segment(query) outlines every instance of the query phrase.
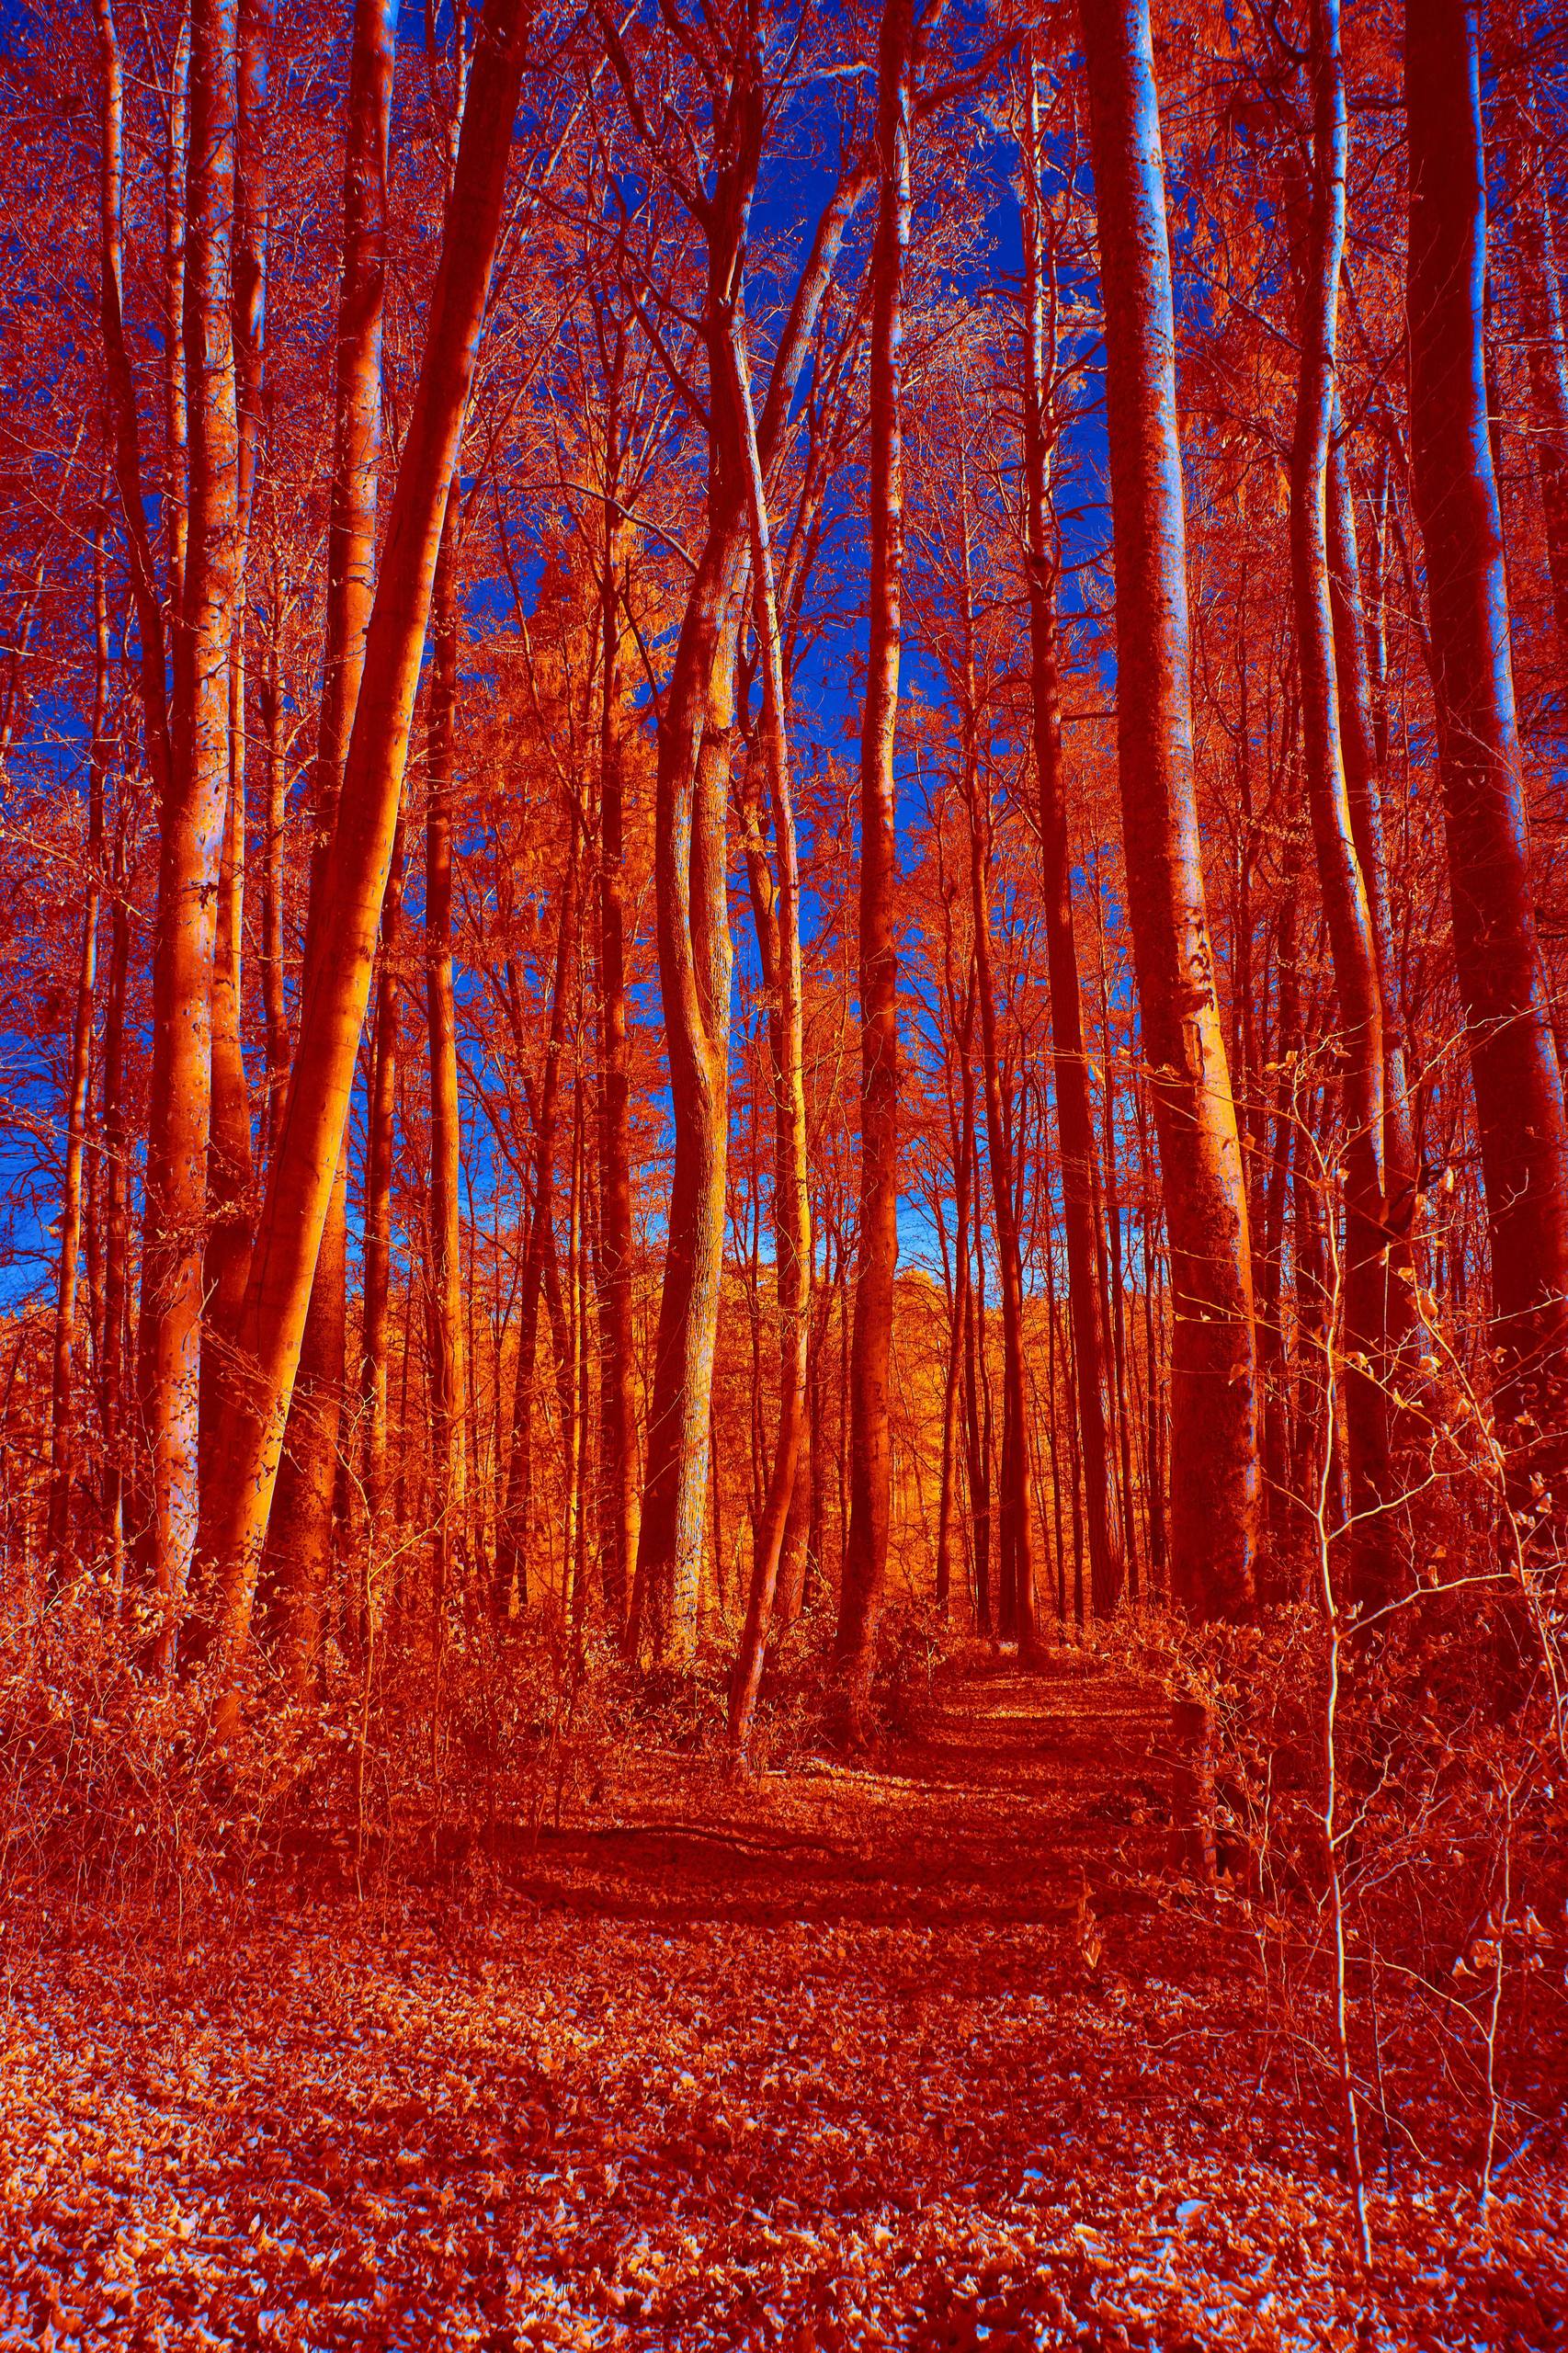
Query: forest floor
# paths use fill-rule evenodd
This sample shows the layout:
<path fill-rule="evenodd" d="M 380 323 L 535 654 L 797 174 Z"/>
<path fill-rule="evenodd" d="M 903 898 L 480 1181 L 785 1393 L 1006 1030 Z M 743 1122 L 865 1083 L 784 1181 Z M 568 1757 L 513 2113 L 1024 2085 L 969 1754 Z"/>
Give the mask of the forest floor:
<path fill-rule="evenodd" d="M 1568 2175 L 1542 2135 L 1503 2172 L 1484 2225 L 1466 2153 L 1423 2158 L 1369 2126 L 1374 2272 L 1361 2276 L 1338 2146 L 1333 2077 L 1302 2024 L 1271 2012 L 1224 1902 L 1183 1890 L 1165 1870 L 1174 1733 L 1156 1687 L 1070 1661 L 1054 1676 L 1003 1674 L 948 1689 L 877 1770 L 792 1771 L 748 1785 L 645 1770 L 513 1847 L 499 1890 L 479 1901 L 301 1898 L 220 1932 L 192 1918 L 174 1945 L 13 1915 L 0 1944 L 0 2346 L 664 2347 L 1156 2347 L 1540 2348 L 1568 2347 Z"/>

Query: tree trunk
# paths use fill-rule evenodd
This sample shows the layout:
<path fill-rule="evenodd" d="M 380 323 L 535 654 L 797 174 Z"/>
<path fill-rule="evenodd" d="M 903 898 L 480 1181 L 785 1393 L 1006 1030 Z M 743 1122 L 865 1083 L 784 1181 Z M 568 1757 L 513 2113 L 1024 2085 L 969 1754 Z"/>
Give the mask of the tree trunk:
<path fill-rule="evenodd" d="M 895 749 L 902 647 L 903 500 L 902 392 L 903 275 L 911 226 L 911 126 L 914 34 L 913 0 L 884 0 L 879 43 L 877 116 L 878 214 L 871 262 L 869 507 L 870 575 L 868 667 L 860 746 L 859 987 L 861 1020 L 861 1155 L 858 1257 L 855 1292 L 849 1468 L 849 1522 L 835 1645 L 850 1736 L 863 1738 L 887 1569 L 892 1474 L 889 1393 L 898 1245 L 898 1063 L 897 958 L 892 899 L 897 872 Z"/>
<path fill-rule="evenodd" d="M 1568 341 L 1565 337 L 1560 275 L 1551 213 L 1547 143 L 1543 138 L 1530 52 L 1530 32 L 1520 0 L 1501 0 L 1498 7 L 1496 138 L 1509 204 L 1510 246 L 1519 324 L 1528 363 L 1534 415 L 1532 441 L 1540 483 L 1557 641 L 1559 719 L 1568 705 Z"/>
<path fill-rule="evenodd" d="M 1107 344 L 1107 393 L 1117 597 L 1119 745 L 1130 920 L 1166 1201 L 1173 1299 L 1170 1550 L 1174 1595 L 1195 1615 L 1240 1616 L 1252 1609 L 1259 1486 L 1255 1345 L 1244 1176 L 1219 1014 L 1206 910 L 1194 784 L 1183 491 L 1175 402 L 1174 319 L 1158 109 L 1147 0 L 1080 0 L 1089 88 Z"/>
<path fill-rule="evenodd" d="M 606 1615 L 615 1634 L 623 1632 L 637 1549 L 640 1509 L 636 1446 L 636 1359 L 632 1290 L 634 1241 L 630 1120 L 630 1069 L 625 934 L 622 620 L 617 571 L 623 538 L 616 511 L 620 467 L 619 368 L 610 386 L 607 409 L 601 600 L 601 722 L 599 776 L 598 955 L 601 1010 L 600 1259 L 601 1547 Z"/>
<path fill-rule="evenodd" d="M 533 1398 L 540 1305 L 553 1243 L 555 1145 L 573 959 L 576 946 L 580 838 L 574 812 L 569 808 L 567 857 L 559 898 L 557 948 L 544 1069 L 540 1086 L 535 1127 L 535 1177 L 533 1204 L 518 1305 L 518 1343 L 505 1502 L 498 1517 L 494 1613 L 499 1624 L 529 1600 L 528 1558 L 531 1532 Z"/>
<path fill-rule="evenodd" d="M 1057 597 L 1059 561 L 1050 485 L 1055 426 L 1051 412 L 1057 294 L 1054 247 L 1048 245 L 1041 186 L 1038 72 L 1031 54 L 1028 71 L 1024 210 L 1026 278 L 1024 453 L 1032 694 L 1032 738 L 1040 798 L 1042 876 L 1058 1130 L 1060 1137 L 1074 1388 L 1092 1587 L 1096 1615 L 1110 1615 L 1120 1597 L 1125 1570 L 1113 1520 L 1106 1416 L 1106 1344 L 1097 1277 L 1096 1149 L 1074 915 L 1071 850 L 1062 750 Z"/>
<path fill-rule="evenodd" d="M 744 323 L 738 310 L 733 316 L 732 353 L 746 461 L 754 604 L 763 691 L 762 740 L 778 860 L 771 931 L 773 972 L 764 978 L 778 1005 L 769 1017 L 775 1123 L 775 1240 L 780 1379 L 778 1427 L 763 1513 L 756 1533 L 746 1616 L 730 1692 L 729 1733 L 737 1754 L 744 1754 L 750 1735 L 797 1475 L 806 1405 L 809 1329 L 807 1304 L 812 1248 L 804 1076 L 804 1024 L 800 920 L 800 881 L 787 728 L 786 688 L 766 485 L 758 452 Z"/>
<path fill-rule="evenodd" d="M 248 1086 L 242 1044 L 244 908 L 246 841 L 246 575 L 263 403 L 269 196 L 265 140 L 272 0 L 239 0 L 232 308 L 236 411 L 235 587 L 228 681 L 228 782 L 216 915 L 212 1007 L 211 1123 L 207 1167 L 208 1222 L 204 1272 L 208 1304 L 201 1381 L 202 1476 L 206 1478 L 213 1447 L 220 1438 L 231 1351 L 242 1310 L 255 1219 L 253 1139 Z"/>
<path fill-rule="evenodd" d="M 450 1574 L 463 1567 L 466 1508 L 464 1444 L 465 1394 L 460 1211 L 460 1109 L 458 1094 L 456 1029 L 452 950 L 452 823 L 458 682 L 458 629 L 455 580 L 459 494 L 455 485 L 449 497 L 434 589 L 431 668 L 428 690 L 428 788 L 426 892 L 426 941 L 431 1132 L 429 1222 L 433 1308 L 434 1556 L 432 1565 L 432 1608 L 438 1643 Z"/>
<path fill-rule="evenodd" d="M 240 573 L 235 392 L 230 282 L 237 107 L 234 17 L 225 0 L 192 0 L 184 319 L 185 369 L 189 403 L 189 509 L 183 604 L 176 642 L 173 766 L 160 813 L 160 863 L 154 938 L 142 1289 L 144 1406 L 152 1454 L 152 1563 L 165 1613 L 154 1648 L 160 1665 L 171 1661 L 196 1543 L 199 1501 L 199 1426 L 216 900 L 229 761 L 230 665 Z"/>
<path fill-rule="evenodd" d="M 400 993 L 398 964 L 403 892 L 404 834 L 401 814 L 393 843 L 382 914 L 375 1033 L 375 1061 L 369 1108 L 365 1188 L 363 1306 L 359 1390 L 364 1433 L 363 1503 L 369 1606 L 374 1614 L 374 1580 L 381 1557 L 385 1528 L 388 1441 L 388 1333 L 391 1270 L 392 1186 L 394 1157 Z"/>
<path fill-rule="evenodd" d="M 488 0 L 474 54 L 459 165 L 428 318 L 426 347 L 403 448 L 381 579 L 365 641 L 363 682 L 357 704 L 318 926 L 319 953 L 308 953 L 299 1039 L 285 1119 L 259 1223 L 242 1338 L 256 1368 L 211 1514 L 209 1551 L 222 1571 L 224 1717 L 233 1716 L 233 1686 L 247 1641 L 256 1575 L 313 1278 L 341 1154 L 395 826 L 446 501 L 460 440 L 494 259 L 522 63 L 519 36 L 523 0 Z"/>
<path fill-rule="evenodd" d="M 263 1002 L 266 1084 L 266 1155 L 269 1164 L 275 1148 L 286 1092 L 290 1056 L 284 969 L 284 844 L 287 813 L 287 775 L 283 729 L 280 648 L 280 568 L 274 550 L 266 670 L 258 688 L 266 765 L 266 790 L 261 900 L 260 981 Z"/>
<path fill-rule="evenodd" d="M 1329 1329 L 1324 1345 L 1340 1348 L 1346 1420 L 1350 1559 L 1356 1595 L 1370 1605 L 1387 1597 L 1393 1577 L 1392 1529 L 1385 1514 L 1394 1491 L 1388 1403 L 1388 1281 L 1385 1178 L 1385 1062 L 1382 1002 L 1369 894 L 1352 824 L 1343 746 L 1329 542 L 1329 460 L 1335 417 L 1339 284 L 1345 247 L 1347 132 L 1338 0 L 1312 0 L 1309 74 L 1312 103 L 1312 168 L 1306 265 L 1301 287 L 1300 371 L 1291 468 L 1290 551 L 1306 784 L 1338 1007 L 1342 1114 L 1346 1131 L 1342 1335 Z M 1336 1218 L 1338 1206 L 1331 1192 L 1323 1211 Z"/>
<path fill-rule="evenodd" d="M 1424 540 L 1456 958 L 1475 1097 L 1491 1246 L 1498 1422 L 1516 1435 L 1515 1482 L 1527 1495 L 1532 1472 L 1551 1485 L 1562 1478 L 1568 1336 L 1568 1131 L 1538 949 L 1531 896 L 1497 489 L 1486 426 L 1482 324 L 1487 218 L 1482 153 L 1476 0 L 1406 0 L 1405 65 L 1410 150 L 1409 313 L 1413 490 Z"/>
<path fill-rule="evenodd" d="M 102 871 L 108 744 L 109 631 L 105 572 L 105 519 L 101 506 L 93 525 L 94 693 L 89 747 L 89 820 L 85 860 L 85 884 L 81 948 L 66 1106 L 66 1136 L 53 1343 L 50 1506 L 47 1544 L 48 1573 L 56 1582 L 65 1576 L 73 1558 L 72 1499 L 74 1471 L 74 1378 L 77 1287 L 82 1235 L 82 1179 L 93 1035 Z"/>

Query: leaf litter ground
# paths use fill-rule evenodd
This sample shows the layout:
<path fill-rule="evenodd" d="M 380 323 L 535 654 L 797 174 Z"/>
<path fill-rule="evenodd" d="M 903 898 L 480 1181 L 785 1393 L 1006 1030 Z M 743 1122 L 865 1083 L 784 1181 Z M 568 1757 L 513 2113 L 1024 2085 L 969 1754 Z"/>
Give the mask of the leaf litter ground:
<path fill-rule="evenodd" d="M 1093 1852 L 1105 1791 L 1057 1758 L 1055 1831 L 1077 1825 L 1074 1850 L 1037 1836 L 1033 1878 L 1007 1850 L 994 1805 L 958 1868 L 964 1785 L 985 1786 L 982 1735 L 863 1781 L 858 1839 L 830 1841 L 823 1790 L 805 1778 L 734 1825 L 624 1818 L 532 1846 L 507 1894 L 478 1905 L 314 1902 L 178 1952 L 11 1919 L 0 2021 L 0 2346 L 392 2347 L 1305 2347 L 1541 2348 L 1568 2346 L 1568 2196 L 1540 2141 L 1506 2170 L 1483 2228 L 1471 2169 L 1373 2145 L 1375 2275 L 1359 2278 L 1326 2070 L 1268 2021 L 1243 1951 L 1198 1911 L 1133 1900 L 1120 1866 L 1138 1845 L 1136 1819 Z M 1052 1887 L 1050 1861 L 1090 1845 L 1090 1881 Z M 913 1829 L 892 1838 L 890 1788 L 903 1779 Z M 787 1873 L 765 1837 L 769 1804 Z"/>

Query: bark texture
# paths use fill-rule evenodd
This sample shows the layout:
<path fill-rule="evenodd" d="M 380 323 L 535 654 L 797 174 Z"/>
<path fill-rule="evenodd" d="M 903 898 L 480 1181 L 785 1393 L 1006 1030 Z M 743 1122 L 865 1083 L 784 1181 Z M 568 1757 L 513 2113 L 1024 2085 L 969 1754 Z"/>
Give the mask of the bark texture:
<path fill-rule="evenodd" d="M 1144 1052 L 1150 1070 L 1170 1244 L 1173 1322 L 1170 1414 L 1170 1563 L 1175 1597 L 1198 1616 L 1241 1616 L 1252 1609 L 1259 1490 L 1256 1357 L 1245 1182 L 1215 986 L 1195 800 L 1183 487 L 1175 403 L 1173 302 L 1158 107 L 1147 0 L 1081 0 L 1106 328 L 1108 410 L 1117 600 L 1118 729 L 1128 892 Z"/>

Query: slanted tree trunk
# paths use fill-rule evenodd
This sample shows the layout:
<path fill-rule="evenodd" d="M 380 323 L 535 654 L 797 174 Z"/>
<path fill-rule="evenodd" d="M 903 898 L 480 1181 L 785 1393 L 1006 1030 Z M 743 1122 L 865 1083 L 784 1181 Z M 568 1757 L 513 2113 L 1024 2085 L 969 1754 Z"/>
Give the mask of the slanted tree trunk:
<path fill-rule="evenodd" d="M 1347 129 L 1337 0 L 1312 0 L 1309 72 L 1312 113 L 1312 163 L 1307 251 L 1301 301 L 1301 358 L 1291 469 L 1290 551 L 1306 786 L 1337 1000 L 1342 1114 L 1346 1132 L 1342 1372 L 1346 1416 L 1350 1555 L 1356 1593 L 1369 1604 L 1387 1597 L 1393 1574 L 1392 1529 L 1386 1516 L 1393 1487 L 1389 1412 L 1383 1010 L 1369 894 L 1353 828 L 1344 755 L 1329 546 L 1329 461 L 1335 418 L 1338 296 L 1345 245 Z"/>
<path fill-rule="evenodd" d="M 913 0 L 884 0 L 879 43 L 876 149 L 879 197 L 872 256 L 869 479 L 870 570 L 868 667 L 860 745 L 859 989 L 861 1021 L 861 1154 L 858 1261 L 855 1289 L 849 1450 L 849 1521 L 835 1643 L 849 1733 L 863 1737 L 887 1568 L 892 1470 L 889 1394 L 898 1242 L 898 1063 L 897 959 L 892 901 L 897 870 L 895 747 L 902 649 L 903 503 L 902 403 L 903 279 L 911 226 L 911 119 L 914 71 Z"/>
<path fill-rule="evenodd" d="M 365 640 L 364 666 L 312 953 L 308 956 L 297 1050 L 284 1124 L 261 1215 L 241 1338 L 256 1367 L 210 1517 L 208 1550 L 222 1574 L 222 1719 L 233 1719 L 235 1681 L 248 1639 L 256 1581 L 312 1283 L 341 1153 L 385 889 L 446 504 L 460 440 L 494 256 L 520 76 L 523 0 L 488 0 L 474 51 L 458 167 L 428 316 L 426 346 L 405 439 L 381 574 Z"/>
<path fill-rule="evenodd" d="M 327 548 L 327 584 L 321 710 L 312 790 L 312 836 L 302 987 L 308 989 L 329 885 L 328 866 L 342 783 L 355 719 L 374 591 L 381 426 L 381 354 L 385 272 L 387 156 L 397 20 L 394 0 L 357 0 L 350 60 L 349 108 L 344 177 L 344 253 L 336 325 L 333 472 Z M 282 1596 L 285 1646 L 299 1697 L 308 1698 L 316 1681 L 322 1595 L 329 1573 L 347 1367 L 347 1164 L 335 1172 L 301 1345 L 297 1392 L 282 1461 L 269 1546 Z"/>
<path fill-rule="evenodd" d="M 192 0 L 190 48 L 184 334 L 188 425 L 189 508 L 183 605 L 176 640 L 173 764 L 160 814 L 160 863 L 154 940 L 142 1289 L 144 1409 L 151 1451 L 153 1566 L 165 1613 L 155 1649 L 160 1665 L 170 1662 L 195 1549 L 199 1506 L 199 1420 L 216 900 L 229 765 L 229 677 L 240 563 L 235 392 L 230 283 L 237 107 L 234 15 L 228 0 Z"/>
<path fill-rule="evenodd" d="M 66 1134 L 53 1341 L 50 1503 L 47 1544 L 48 1571 L 54 1581 L 64 1577 L 73 1558 L 72 1506 L 75 1456 L 74 1380 L 77 1289 L 82 1237 L 82 1183 L 95 1010 L 107 772 L 109 635 L 105 569 L 105 518 L 101 504 L 93 523 L 94 688 L 89 753 L 89 807 L 82 938 L 66 1105 Z"/>
<path fill-rule="evenodd" d="M 1117 599 L 1119 748 L 1129 904 L 1144 1051 L 1149 1064 L 1166 1206 L 1174 1322 L 1170 1406 L 1170 1559 L 1175 1597 L 1196 1615 L 1237 1616 L 1252 1609 L 1259 1486 L 1256 1364 L 1245 1183 L 1214 981 L 1195 797 L 1182 476 L 1175 403 L 1173 305 L 1158 108 L 1147 0 L 1080 0 L 1086 61 L 1107 343 L 1107 392 Z"/>
<path fill-rule="evenodd" d="M 1498 1425 L 1514 1435 L 1515 1474 L 1522 1494 L 1536 1472 L 1562 1504 L 1568 1392 L 1568 1128 L 1540 966 L 1531 897 L 1498 495 L 1487 428 L 1483 340 L 1487 215 L 1482 151 L 1476 0 L 1406 0 L 1404 51 L 1410 154 L 1409 328 L 1413 490 L 1425 551 L 1456 959 L 1476 1104 L 1490 1241 Z"/>
<path fill-rule="evenodd" d="M 1032 695 L 1032 737 L 1040 801 L 1043 894 L 1073 1351 L 1074 1386 L 1093 1600 L 1096 1615 L 1110 1615 L 1120 1597 L 1125 1571 L 1113 1518 L 1106 1415 L 1106 1344 L 1097 1273 L 1096 1146 L 1074 916 L 1072 862 L 1062 747 L 1057 596 L 1059 563 L 1050 476 L 1055 429 L 1051 409 L 1057 293 L 1054 249 L 1048 242 L 1042 188 L 1038 70 L 1030 55 L 1024 159 L 1025 299 L 1024 457 Z"/>

